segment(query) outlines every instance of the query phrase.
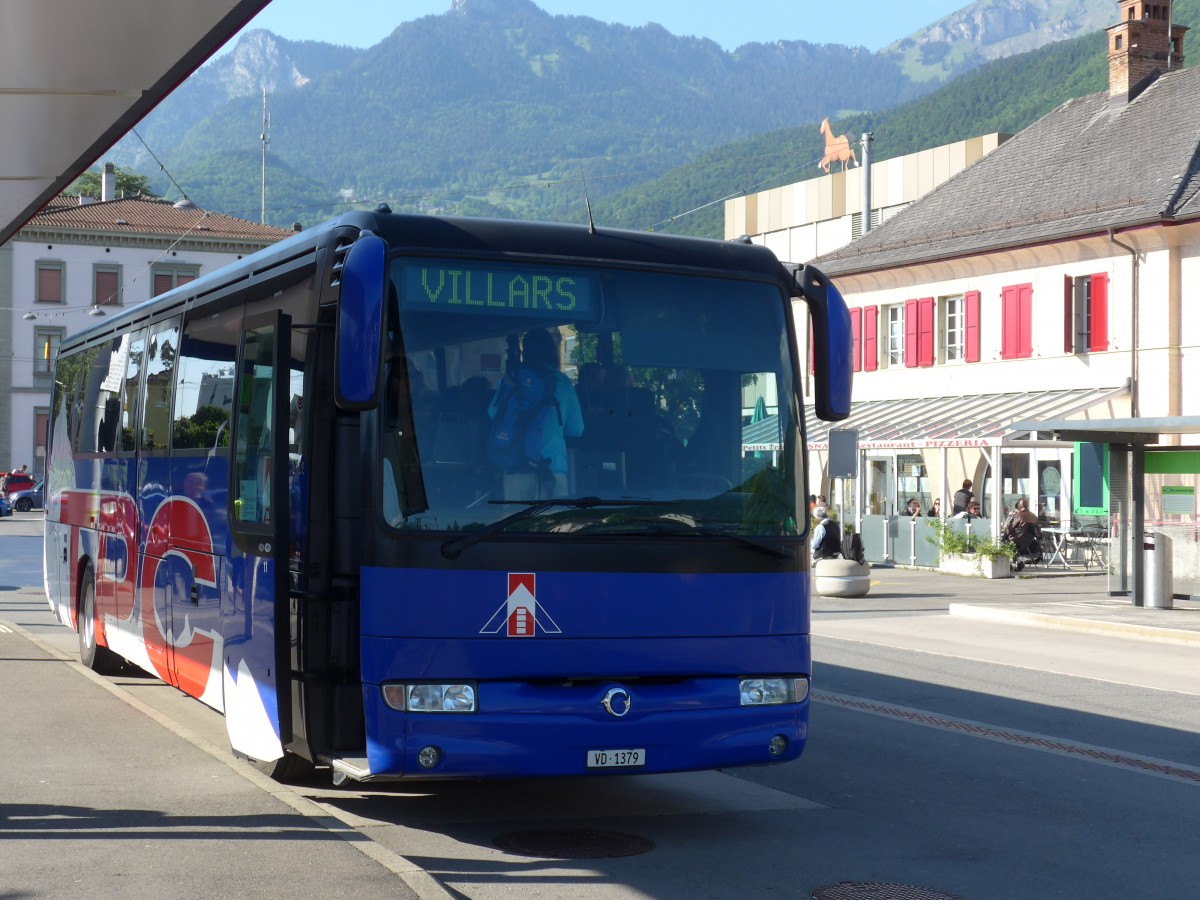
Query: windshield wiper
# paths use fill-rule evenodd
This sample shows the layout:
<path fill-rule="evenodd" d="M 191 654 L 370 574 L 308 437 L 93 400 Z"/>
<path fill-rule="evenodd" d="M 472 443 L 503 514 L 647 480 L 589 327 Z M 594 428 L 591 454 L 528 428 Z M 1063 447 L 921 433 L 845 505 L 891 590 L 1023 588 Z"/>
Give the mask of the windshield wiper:
<path fill-rule="evenodd" d="M 730 539 L 756 550 L 781 559 L 791 559 L 794 555 L 794 549 L 788 545 L 776 545 L 764 540 L 730 531 L 724 531 L 707 526 L 695 524 L 692 520 L 669 517 L 634 521 L 649 526 L 642 533 L 666 536 L 671 535 L 689 534 Z"/>
<path fill-rule="evenodd" d="M 673 505 L 678 501 L 656 501 L 630 498 L 610 499 L 591 496 L 579 498 L 556 498 L 539 501 L 525 500 L 493 500 L 488 503 L 500 505 L 511 504 L 524 504 L 524 508 L 498 520 L 477 531 L 470 532 L 457 539 L 444 543 L 441 549 L 442 555 L 448 559 L 454 560 L 465 550 L 477 543 L 503 530 L 513 523 L 535 516 L 548 509 L 557 506 L 570 508 L 585 509 L 601 506 L 626 506 Z"/>

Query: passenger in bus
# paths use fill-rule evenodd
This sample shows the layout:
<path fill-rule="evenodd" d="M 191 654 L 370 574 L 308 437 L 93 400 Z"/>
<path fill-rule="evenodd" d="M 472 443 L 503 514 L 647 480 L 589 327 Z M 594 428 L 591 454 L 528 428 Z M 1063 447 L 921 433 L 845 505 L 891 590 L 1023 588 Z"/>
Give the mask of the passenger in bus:
<path fill-rule="evenodd" d="M 569 379 L 560 370 L 559 346 L 552 334 L 544 329 L 536 328 L 527 332 L 522 339 L 521 361 L 517 372 L 501 380 L 488 411 L 491 418 L 495 419 L 505 400 L 515 389 L 515 385 L 520 381 L 520 369 L 531 368 L 541 375 L 549 374 L 553 381 L 553 403 L 547 414 L 540 416 L 540 441 L 537 447 L 538 460 L 526 468 L 504 472 L 504 494 L 507 499 L 534 500 L 566 496 L 568 488 L 568 464 L 566 439 L 580 436 L 585 429 L 579 399 Z"/>

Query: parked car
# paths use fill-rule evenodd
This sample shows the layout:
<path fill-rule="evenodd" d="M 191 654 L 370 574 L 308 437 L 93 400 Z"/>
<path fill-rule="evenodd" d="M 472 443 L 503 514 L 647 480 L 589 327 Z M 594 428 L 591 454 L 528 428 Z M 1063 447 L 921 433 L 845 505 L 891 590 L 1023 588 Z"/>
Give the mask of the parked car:
<path fill-rule="evenodd" d="M 7 491 L 7 498 L 11 507 L 17 511 L 26 512 L 35 509 L 42 509 L 44 505 L 43 481 L 39 480 L 28 488 L 14 491 Z"/>

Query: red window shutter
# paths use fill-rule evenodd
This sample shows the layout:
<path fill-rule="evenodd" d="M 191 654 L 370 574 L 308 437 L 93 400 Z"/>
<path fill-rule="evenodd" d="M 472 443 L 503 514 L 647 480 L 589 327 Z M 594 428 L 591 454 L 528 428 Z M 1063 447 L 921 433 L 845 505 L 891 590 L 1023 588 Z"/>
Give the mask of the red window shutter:
<path fill-rule="evenodd" d="M 1032 284 L 1020 285 L 1018 289 L 1019 303 L 1019 331 L 1018 354 L 1020 358 L 1030 358 L 1032 354 Z"/>
<path fill-rule="evenodd" d="M 37 277 L 37 302 L 62 302 L 62 269 L 57 267 L 38 268 Z"/>
<path fill-rule="evenodd" d="M 979 362 L 981 358 L 980 351 L 980 294 L 977 290 L 964 293 L 964 354 L 966 362 Z"/>
<path fill-rule="evenodd" d="M 174 286 L 171 274 L 155 273 L 153 277 L 153 295 L 158 296 L 167 292 Z"/>
<path fill-rule="evenodd" d="M 862 309 L 858 308 L 849 309 L 852 337 L 852 363 L 853 371 L 857 372 L 861 370 L 862 364 Z"/>
<path fill-rule="evenodd" d="M 1008 359 L 1015 358 L 1018 335 L 1017 316 L 1017 289 L 1013 287 L 1003 287 L 1002 292 L 1002 326 L 1001 359 Z"/>
<path fill-rule="evenodd" d="M 195 280 L 195 276 L 191 274 L 178 273 L 176 279 L 176 286 L 179 286 Z"/>
<path fill-rule="evenodd" d="M 904 305 L 904 366 L 909 367 L 914 367 L 918 365 L 918 317 L 916 300 L 907 300 Z"/>
<path fill-rule="evenodd" d="M 878 306 L 871 306 L 863 309 L 862 339 L 863 343 L 863 371 L 876 371 L 878 367 Z"/>
<path fill-rule="evenodd" d="M 117 305 L 119 301 L 118 293 L 119 289 L 119 274 L 114 271 L 95 271 L 95 305 Z"/>
<path fill-rule="evenodd" d="M 1063 313 L 1064 352 L 1071 355 L 1074 351 L 1074 282 L 1072 276 L 1064 276 Z"/>
<path fill-rule="evenodd" d="M 1103 351 L 1108 349 L 1108 276 L 1104 274 L 1098 274 L 1091 277 L 1091 326 L 1089 351 Z"/>
<path fill-rule="evenodd" d="M 918 365 L 924 367 L 934 366 L 935 311 L 934 298 L 921 298 L 917 303 L 918 309 Z"/>

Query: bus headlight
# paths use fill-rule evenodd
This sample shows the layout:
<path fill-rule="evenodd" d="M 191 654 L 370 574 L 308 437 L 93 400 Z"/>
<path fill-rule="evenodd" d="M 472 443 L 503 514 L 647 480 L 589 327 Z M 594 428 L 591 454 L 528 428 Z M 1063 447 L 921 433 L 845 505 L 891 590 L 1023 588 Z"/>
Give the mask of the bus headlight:
<path fill-rule="evenodd" d="M 450 684 L 387 684 L 382 686 L 382 694 L 388 706 L 398 711 L 437 713 L 472 713 L 476 711 L 476 692 L 474 684 L 452 683 Z"/>
<path fill-rule="evenodd" d="M 804 702 L 808 696 L 808 677 L 799 677 L 778 676 L 774 677 L 744 678 L 739 681 L 740 702 L 742 706 L 776 705 Z"/>

